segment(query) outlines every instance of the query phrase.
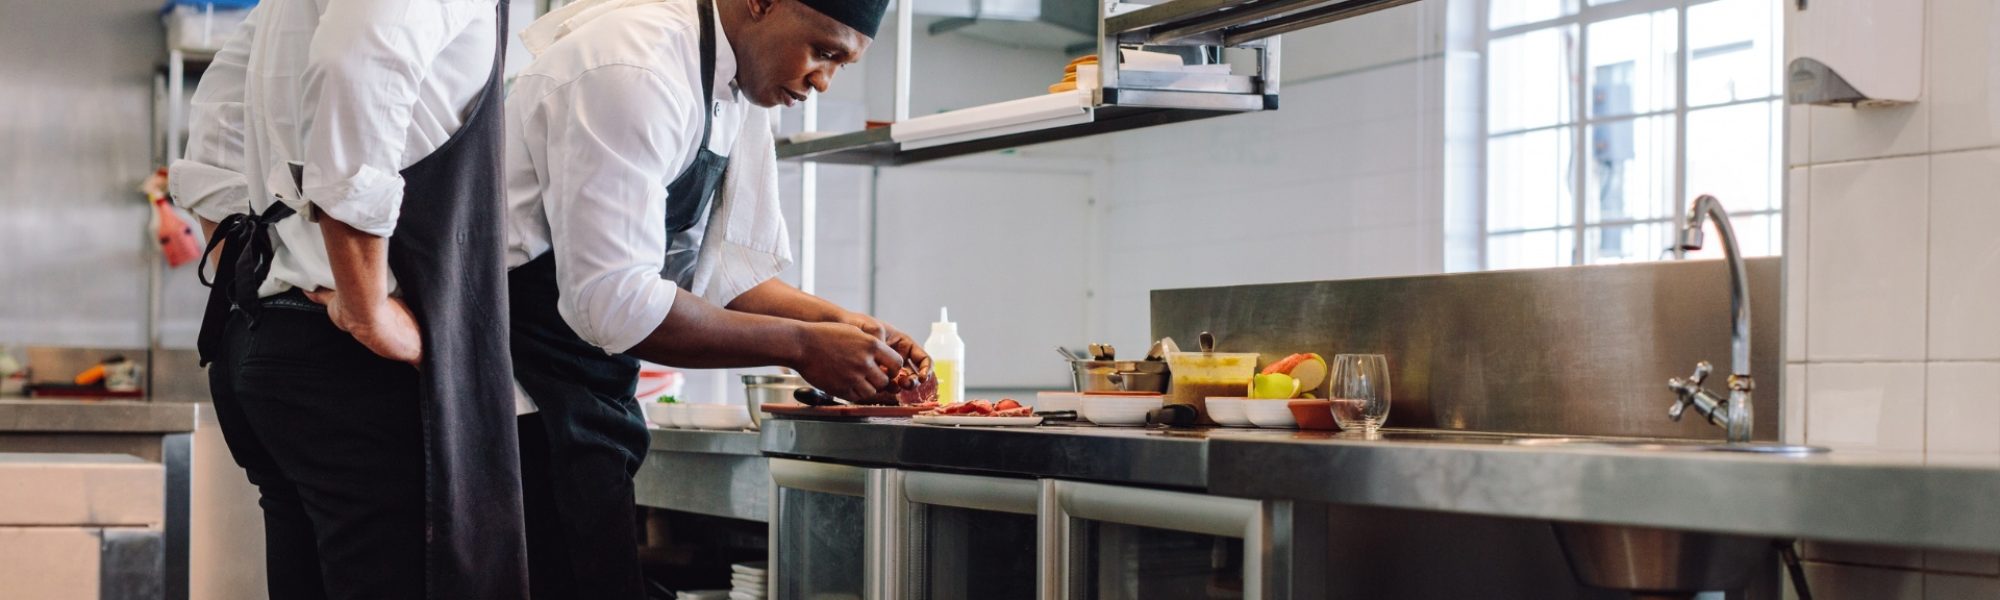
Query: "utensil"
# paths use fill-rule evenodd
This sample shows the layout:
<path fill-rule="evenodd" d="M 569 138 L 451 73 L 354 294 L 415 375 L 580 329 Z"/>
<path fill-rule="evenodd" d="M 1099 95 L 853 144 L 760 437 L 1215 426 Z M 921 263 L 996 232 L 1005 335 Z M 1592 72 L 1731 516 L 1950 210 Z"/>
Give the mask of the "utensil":
<path fill-rule="evenodd" d="M 802 377 L 793 375 L 754 374 L 741 376 L 741 380 L 745 387 L 746 409 L 750 411 L 753 426 L 761 427 L 761 422 L 768 415 L 759 408 L 763 405 L 795 402 L 794 394 L 797 390 L 808 386 Z"/>
<path fill-rule="evenodd" d="M 1074 363 L 1080 360 L 1079 356 L 1073 351 L 1063 346 L 1059 345 L 1056 348 L 1066 362 Z"/>
<path fill-rule="evenodd" d="M 1107 343 L 1100 344 L 1102 351 L 1102 355 L 1096 358 L 1100 360 L 1105 360 L 1107 361 L 1116 360 L 1116 351 L 1114 345 Z"/>
<path fill-rule="evenodd" d="M 1156 362 L 1165 360 L 1165 344 L 1170 341 L 1170 338 L 1163 338 L 1153 342 L 1150 346 L 1144 358 L 1145 361 L 1149 361 Z"/>
<path fill-rule="evenodd" d="M 1146 424 L 1172 428 L 1177 427 L 1191 427 L 1197 424 L 1199 414 L 1192 406 L 1164 404 L 1158 408 L 1149 411 Z"/>
<path fill-rule="evenodd" d="M 1255 373 L 1259 354 L 1210 352 L 1181 352 L 1169 353 L 1167 363 L 1172 373 L 1168 403 L 1194 406 L 1202 414 L 1202 424 L 1213 424 L 1205 399 L 1212 397 L 1241 397 L 1247 393 Z"/>
<path fill-rule="evenodd" d="M 1167 389 L 1169 370 L 1167 363 L 1139 361 L 1108 361 L 1084 360 L 1071 362 L 1073 391 L 1082 392 L 1109 391 L 1140 391 L 1161 392 Z"/>
<path fill-rule="evenodd" d="M 1214 352 L 1215 344 L 1214 336 L 1208 331 L 1202 331 L 1198 337 L 1198 346 L 1201 352 L 1206 353 L 1210 353 Z"/>
<path fill-rule="evenodd" d="M 822 407 L 838 406 L 850 404 L 816 388 L 804 387 L 794 390 L 793 396 L 798 402 L 809 406 Z"/>
<path fill-rule="evenodd" d="M 1361 431 L 1370 434 L 1375 433 L 1385 422 L 1391 408 L 1389 367 L 1386 356 L 1378 354 L 1339 354 L 1334 357 L 1334 373 L 1329 394 L 1332 402 L 1332 414 L 1341 429 Z"/>

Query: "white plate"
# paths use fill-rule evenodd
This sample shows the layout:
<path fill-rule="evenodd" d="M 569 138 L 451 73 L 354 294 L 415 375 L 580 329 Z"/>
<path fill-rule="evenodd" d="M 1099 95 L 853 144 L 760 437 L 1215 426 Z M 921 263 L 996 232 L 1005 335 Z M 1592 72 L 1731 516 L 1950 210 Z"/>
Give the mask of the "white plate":
<path fill-rule="evenodd" d="M 1038 416 L 1016 417 L 962 416 L 936 416 L 918 415 L 913 417 L 913 422 L 921 424 L 955 426 L 983 426 L 1006 427 L 1034 426 L 1040 424 L 1044 418 Z"/>
<path fill-rule="evenodd" d="M 751 563 L 740 563 L 731 565 L 732 572 L 738 574 L 753 575 L 761 577 L 767 573 L 765 568 L 766 562 L 762 561 Z"/>

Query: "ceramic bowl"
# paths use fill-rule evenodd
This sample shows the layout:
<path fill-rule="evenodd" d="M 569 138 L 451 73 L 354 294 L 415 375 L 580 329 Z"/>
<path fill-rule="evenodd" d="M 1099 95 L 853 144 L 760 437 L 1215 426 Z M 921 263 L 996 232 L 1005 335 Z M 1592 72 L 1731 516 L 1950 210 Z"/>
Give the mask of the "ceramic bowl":
<path fill-rule="evenodd" d="M 1038 412 L 1071 411 L 1081 411 L 1082 395 L 1077 392 L 1038 392 L 1031 406 Z"/>
<path fill-rule="evenodd" d="M 1140 426 L 1146 423 L 1148 413 L 1164 405 L 1164 396 L 1157 394 L 1124 394 L 1112 395 L 1086 394 L 1082 397 L 1081 417 L 1096 424 L 1110 426 Z"/>
<path fill-rule="evenodd" d="M 667 414 L 672 427 L 686 429 L 695 427 L 690 423 L 688 408 L 691 404 L 680 403 L 668 404 Z"/>
<path fill-rule="evenodd" d="M 1300 429 L 1313 430 L 1337 430 L 1338 426 L 1331 413 L 1331 401 L 1310 399 L 1288 401 L 1287 405 L 1295 421 Z"/>
<path fill-rule="evenodd" d="M 705 404 L 688 404 L 686 408 L 688 421 L 694 428 L 713 430 L 741 430 L 751 426 L 752 420 L 746 407 L 737 405 Z"/>
<path fill-rule="evenodd" d="M 1244 403 L 1245 414 L 1250 422 L 1259 428 L 1296 428 L 1298 425 L 1286 400 L 1249 400 Z"/>
<path fill-rule="evenodd" d="M 642 404 L 646 420 L 653 425 L 664 428 L 674 428 L 670 415 L 670 409 L 674 404 L 655 402 L 643 402 Z"/>
<path fill-rule="evenodd" d="M 1245 404 L 1260 401 L 1246 398 L 1216 397 L 1209 397 L 1205 401 L 1208 417 L 1219 425 L 1226 427 L 1255 427 L 1245 412 Z"/>

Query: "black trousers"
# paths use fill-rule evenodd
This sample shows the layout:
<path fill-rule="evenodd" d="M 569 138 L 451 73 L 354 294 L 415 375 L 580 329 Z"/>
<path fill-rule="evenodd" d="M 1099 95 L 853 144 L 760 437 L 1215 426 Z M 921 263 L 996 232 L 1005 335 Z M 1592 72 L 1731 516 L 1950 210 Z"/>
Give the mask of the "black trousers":
<path fill-rule="evenodd" d="M 639 528 L 632 474 L 620 454 L 606 450 L 608 444 L 551 444 L 546 413 L 519 416 L 521 456 L 531 595 L 532 600 L 642 600 L 647 597 L 638 560 Z"/>
<path fill-rule="evenodd" d="M 267 305 L 252 325 L 241 310 L 230 317 L 225 355 L 211 365 L 209 374 L 218 419 L 231 454 L 260 491 L 266 534 L 266 556 L 270 597 L 274 600 L 423 599 L 425 588 L 424 457 L 416 370 L 412 366 L 380 358 L 331 323 L 324 311 Z"/>

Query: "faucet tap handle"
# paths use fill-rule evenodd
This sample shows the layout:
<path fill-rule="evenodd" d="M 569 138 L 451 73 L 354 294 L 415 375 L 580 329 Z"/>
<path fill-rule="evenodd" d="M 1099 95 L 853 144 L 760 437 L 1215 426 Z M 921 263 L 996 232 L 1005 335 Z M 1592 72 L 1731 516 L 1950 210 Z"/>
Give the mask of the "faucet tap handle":
<path fill-rule="evenodd" d="M 1697 364 L 1693 373 L 1690 378 L 1690 382 L 1693 386 L 1698 387 L 1702 386 L 1713 371 L 1713 367 L 1711 363 L 1707 361 L 1700 361 Z"/>
<path fill-rule="evenodd" d="M 1669 409 L 1668 416 L 1675 421 L 1681 420 L 1686 408 L 1697 401 L 1704 392 L 1703 385 L 1713 370 L 1712 364 L 1706 361 L 1700 361 L 1689 378 L 1671 378 L 1668 383 L 1670 389 L 1674 391 L 1677 397 L 1675 402 Z"/>

